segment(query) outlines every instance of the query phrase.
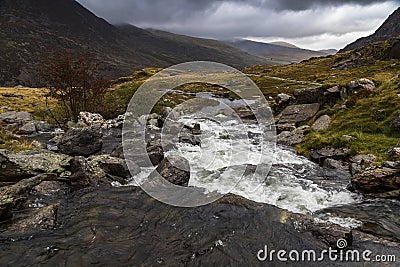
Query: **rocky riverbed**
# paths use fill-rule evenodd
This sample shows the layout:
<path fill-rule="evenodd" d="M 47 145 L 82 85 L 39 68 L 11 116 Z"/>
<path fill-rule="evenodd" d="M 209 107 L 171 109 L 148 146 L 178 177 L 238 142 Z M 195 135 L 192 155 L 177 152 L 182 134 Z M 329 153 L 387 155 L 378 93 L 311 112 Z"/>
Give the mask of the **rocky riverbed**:
<path fill-rule="evenodd" d="M 247 107 L 234 104 L 233 108 L 245 123 L 241 125 L 222 118 L 218 124 L 214 119 L 179 115 L 176 110 L 165 109 L 163 115 L 152 114 L 136 120 L 146 125 L 145 142 L 151 165 L 134 155 L 141 153 L 132 147 L 128 169 L 121 144 L 123 116 L 107 121 L 97 114 L 82 113 L 78 124 L 63 132 L 44 122 L 34 121 L 29 113 L 12 112 L 0 114 L 1 125 L 6 129 L 14 129 L 36 143 L 37 149 L 18 153 L 0 149 L 0 248 L 0 264 L 7 266 L 57 265 L 64 266 L 108 265 L 225 266 L 262 266 L 267 263 L 257 259 L 257 253 L 267 245 L 271 249 L 300 250 L 307 249 L 319 252 L 330 247 L 339 251 L 370 250 L 376 255 L 397 255 L 400 239 L 400 206 L 398 201 L 399 177 L 398 151 L 393 148 L 393 160 L 372 168 L 373 155 L 350 155 L 346 149 L 325 148 L 311 153 L 310 159 L 297 155 L 288 145 L 297 144 L 307 126 L 298 124 L 317 114 L 320 105 L 318 101 L 332 101 L 332 94 L 340 99 L 342 92 L 339 88 L 321 94 L 320 89 L 297 92 L 297 104 L 281 96 L 287 103 L 279 103 L 282 112 L 278 118 L 278 142 L 268 176 L 257 177 L 256 167 L 263 164 L 256 157 L 243 157 L 249 146 L 252 156 L 259 155 L 260 134 Z M 177 185 L 200 188 L 206 192 L 231 193 L 213 203 L 195 208 L 182 208 L 166 205 L 150 197 L 137 186 L 155 169 L 168 181 Z M 173 142 L 161 142 L 160 132 L 168 117 L 174 121 L 173 127 L 180 129 Z M 233 179 L 224 179 L 222 173 L 228 170 L 233 178 L 241 165 L 246 171 L 238 183 Z M 318 130 L 329 124 L 329 119 L 320 115 L 312 127 Z M 190 165 L 191 173 L 174 167 L 170 162 Z M 349 266 L 373 266 L 373 263 L 353 262 Z M 329 261 L 326 257 L 323 266 L 338 266 L 337 262 Z M 337 240 L 345 240 L 348 246 L 338 249 Z M 282 262 L 274 260 L 270 266 L 282 266 Z M 305 266 L 300 262 L 290 262 L 294 266 Z M 322 266 L 311 262 L 309 266 Z M 248 130 L 243 135 L 242 126 Z"/>

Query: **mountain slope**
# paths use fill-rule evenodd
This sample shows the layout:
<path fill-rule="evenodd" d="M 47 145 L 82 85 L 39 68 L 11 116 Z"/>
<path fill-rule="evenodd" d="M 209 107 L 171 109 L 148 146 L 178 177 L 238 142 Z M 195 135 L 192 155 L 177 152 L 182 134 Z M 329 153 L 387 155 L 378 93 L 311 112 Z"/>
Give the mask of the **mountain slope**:
<path fill-rule="evenodd" d="M 237 40 L 231 41 L 229 43 L 253 55 L 263 57 L 270 60 L 283 64 L 298 62 L 314 57 L 327 56 L 328 54 L 326 53 L 309 50 L 298 48 L 286 47 L 281 45 L 277 45 L 268 43 L 257 42 L 248 40 Z"/>
<path fill-rule="evenodd" d="M 39 64 L 48 56 L 49 52 L 66 48 L 73 52 L 82 51 L 90 51 L 98 63 L 102 72 L 113 78 L 130 73 L 134 70 L 146 67 L 164 67 L 183 62 L 195 60 L 206 60 L 220 62 L 239 68 L 256 64 L 266 64 L 266 60 L 250 55 L 225 43 L 212 40 L 186 37 L 170 34 L 158 34 L 129 25 L 115 26 L 98 17 L 73 0 L 0 0 L 0 56 L 0 85 L 34 85 L 35 72 Z"/>
<path fill-rule="evenodd" d="M 363 37 L 348 45 L 343 49 L 339 51 L 342 52 L 352 50 L 371 44 L 375 42 L 384 41 L 400 36 L 400 7 L 395 11 L 393 12 L 383 24 L 379 27 L 375 33 L 367 37 Z"/>

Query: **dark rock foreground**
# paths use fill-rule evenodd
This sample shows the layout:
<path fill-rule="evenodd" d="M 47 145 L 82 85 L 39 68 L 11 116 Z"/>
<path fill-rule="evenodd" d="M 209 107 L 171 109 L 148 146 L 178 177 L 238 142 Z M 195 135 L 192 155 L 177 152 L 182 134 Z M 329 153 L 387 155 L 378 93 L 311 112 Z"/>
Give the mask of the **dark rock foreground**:
<path fill-rule="evenodd" d="M 165 205 L 147 196 L 140 188 L 132 187 L 116 188 L 103 187 L 95 189 L 90 188 L 59 197 L 59 203 L 54 211 L 54 228 L 40 229 L 29 227 L 21 228 L 11 227 L 7 231 L 0 233 L 0 266 L 9 266 L 166 266 L 305 266 L 303 262 L 260 262 L 256 255 L 266 244 L 271 249 L 301 250 L 306 249 L 320 250 L 335 246 L 337 239 L 345 238 L 353 249 L 365 250 L 370 248 L 374 253 L 389 254 L 396 254 L 398 250 L 397 244 L 356 231 L 329 225 L 316 225 L 309 217 L 290 213 L 269 205 L 256 203 L 233 195 L 229 195 L 212 204 L 196 208 L 181 208 Z M 339 266 L 337 262 L 307 263 L 307 266 Z M 349 266 L 374 266 L 366 263 L 345 263 Z"/>

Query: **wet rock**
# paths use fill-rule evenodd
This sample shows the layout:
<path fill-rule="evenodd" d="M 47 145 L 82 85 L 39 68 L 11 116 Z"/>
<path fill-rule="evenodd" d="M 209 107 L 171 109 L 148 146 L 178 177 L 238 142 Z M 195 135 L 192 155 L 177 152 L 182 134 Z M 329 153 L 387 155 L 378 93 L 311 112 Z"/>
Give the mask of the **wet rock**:
<path fill-rule="evenodd" d="M 41 174 L 34 177 L 28 179 L 24 179 L 12 185 L 3 187 L 0 188 L 0 220 L 10 218 L 12 210 L 17 209 L 22 206 L 26 199 L 23 195 L 30 191 L 30 190 L 44 181 L 49 181 L 57 179 L 57 175 L 53 174 Z"/>
<path fill-rule="evenodd" d="M 352 95 L 360 91 L 366 90 L 371 91 L 373 91 L 376 87 L 374 82 L 368 79 L 363 78 L 361 79 L 349 82 L 347 85 L 347 87 L 349 95 Z"/>
<path fill-rule="evenodd" d="M 113 176 L 121 177 L 122 178 L 126 178 L 124 179 L 131 177 L 131 175 L 130 171 L 127 166 L 124 159 L 112 157 L 107 155 L 99 155 L 101 156 L 96 156 L 89 158 L 89 159 L 92 165 L 97 164 L 104 172 Z M 140 171 L 140 167 L 135 164 L 136 163 L 131 162 L 130 165 L 132 173 L 133 171 L 132 175 L 137 175 Z"/>
<path fill-rule="evenodd" d="M 75 128 L 70 129 L 62 136 L 57 145 L 61 153 L 66 154 L 72 156 L 89 156 L 94 154 L 100 151 L 102 147 L 102 142 L 103 134 L 101 128 L 98 126 L 94 126 L 81 129 Z"/>
<path fill-rule="evenodd" d="M 164 119 L 168 119 L 173 121 L 177 121 L 179 118 L 180 117 L 178 112 L 169 107 L 164 107 L 162 111 L 162 116 Z"/>
<path fill-rule="evenodd" d="M 321 104 L 315 103 L 313 104 L 293 105 L 286 108 L 283 111 L 279 116 L 278 120 L 278 124 L 294 124 L 296 125 L 309 119 L 316 115 L 319 109 L 320 105 Z"/>
<path fill-rule="evenodd" d="M 64 171 L 63 167 L 67 166 L 70 158 L 69 156 L 52 152 L 45 150 L 32 150 L 19 153 L 15 153 L 5 150 L 0 150 L 0 182 L 16 182 L 22 179 L 31 177 L 43 173 L 60 173 Z"/>
<path fill-rule="evenodd" d="M 324 161 L 323 166 L 323 167 L 336 170 L 344 173 L 348 173 L 349 171 L 349 167 L 342 162 L 331 158 L 328 158 Z"/>
<path fill-rule="evenodd" d="M 162 161 L 159 165 L 156 170 L 161 176 L 171 183 L 176 185 L 183 186 L 188 186 L 189 181 L 190 177 L 190 165 L 188 161 L 184 158 L 179 156 L 172 155 L 162 160 Z"/>
<path fill-rule="evenodd" d="M 347 241 L 349 249 L 356 249 L 360 251 L 370 250 L 383 255 L 396 255 L 398 251 L 398 243 L 364 234 L 357 230 L 351 230 L 330 224 L 315 223 L 310 216 L 291 213 L 266 204 L 253 202 L 234 195 L 228 195 L 211 204 L 194 208 L 185 208 L 170 206 L 153 199 L 139 188 L 133 187 L 110 188 L 74 192 L 66 203 L 62 202 L 58 209 L 57 223 L 62 223 L 62 229 L 43 230 L 38 234 L 27 233 L 20 235 L 21 239 L 14 242 L 7 241 L 10 235 L 7 231 L 1 232 L 0 253 L 0 265 L 24 266 L 28 261 L 30 265 L 90 265 L 97 261 L 106 266 L 121 265 L 132 265 L 155 266 L 161 263 L 167 266 L 191 265 L 196 266 L 262 266 L 270 263 L 258 261 L 256 253 L 266 246 L 270 249 L 298 250 L 314 250 L 318 254 L 329 247 L 335 248 L 338 239 L 343 238 Z M 341 265 L 325 256 L 325 261 L 307 264 L 310 266 L 322 266 L 331 267 Z M 300 267 L 305 265 L 304 261 L 292 261 L 288 266 Z M 117 252 L 110 257 L 109 251 L 115 251 L 118 247 Z M 356 263 L 355 266 L 363 266 L 365 263 Z M 20 251 L 29 251 L 29 253 L 20 253 Z M 82 243 L 90 245 L 76 245 Z"/>
<path fill-rule="evenodd" d="M 78 122 L 88 126 L 94 126 L 96 125 L 101 126 L 104 122 L 105 121 L 103 117 L 100 114 L 87 112 L 80 112 L 78 118 Z"/>
<path fill-rule="evenodd" d="M 8 230 L 10 232 L 27 233 L 39 230 L 48 230 L 56 228 L 57 216 L 57 212 L 60 204 L 54 204 L 44 207 L 35 209 L 27 215 L 25 215 L 25 218 L 18 220 L 12 224 Z"/>
<path fill-rule="evenodd" d="M 385 193 L 396 190 L 400 190 L 400 169 L 394 169 L 383 167 L 377 167 L 379 168 L 369 169 L 364 171 L 354 176 L 351 181 L 352 188 L 360 192 L 368 194 Z"/>
<path fill-rule="evenodd" d="M 317 150 L 313 150 L 310 152 L 310 156 L 313 161 L 317 163 L 322 164 L 323 163 L 325 159 L 330 158 L 338 160 L 344 159 L 350 156 L 351 150 L 347 148 L 342 148 L 338 149 L 332 148 L 322 148 L 324 149 Z"/>
<path fill-rule="evenodd" d="M 253 111 L 250 107 L 244 106 L 241 106 L 237 107 L 233 107 L 233 108 L 236 113 L 241 119 L 250 120 L 255 120 L 256 118 L 256 117 Z"/>
<path fill-rule="evenodd" d="M 30 194 L 34 195 L 45 196 L 56 196 L 65 195 L 68 191 L 68 189 L 64 183 L 57 181 L 44 181 L 31 189 Z"/>
<path fill-rule="evenodd" d="M 160 139 L 152 139 L 147 142 L 143 140 L 139 139 L 133 139 L 129 140 L 125 140 L 127 148 L 125 156 L 124 149 L 121 143 L 112 151 L 111 156 L 124 159 L 124 158 L 128 159 L 136 164 L 141 167 L 157 166 L 164 158 L 164 151 Z M 149 162 L 144 154 L 141 147 L 138 146 L 146 147 L 147 155 L 151 161 Z"/>
<path fill-rule="evenodd" d="M 106 174 L 96 163 L 91 162 L 87 159 L 81 156 L 73 157 L 69 162 L 70 167 L 69 168 L 71 175 L 69 176 L 69 180 L 74 188 L 78 189 L 88 187 L 95 187 L 106 184 L 109 184 L 110 181 L 107 179 Z"/>
<path fill-rule="evenodd" d="M 312 128 L 317 131 L 321 131 L 327 129 L 329 126 L 331 122 L 331 120 L 330 116 L 326 115 L 324 115 L 320 117 L 313 123 Z"/>
<path fill-rule="evenodd" d="M 199 135 L 201 134 L 200 124 L 197 123 L 193 125 L 195 126 L 189 126 L 185 125 L 181 130 L 178 135 L 179 137 L 179 142 L 183 143 L 187 143 L 192 145 L 199 146 L 201 145 L 201 140 Z"/>
<path fill-rule="evenodd" d="M 308 88 L 298 89 L 294 90 L 293 94 L 298 104 L 309 104 L 318 103 L 321 101 L 322 91 L 322 87 L 310 87 L 312 88 Z"/>
<path fill-rule="evenodd" d="M 298 144 L 302 142 L 304 137 L 305 131 L 310 127 L 308 126 L 302 126 L 290 132 L 286 131 L 281 132 L 277 137 L 277 142 L 280 144 L 288 146 L 292 146 Z"/>

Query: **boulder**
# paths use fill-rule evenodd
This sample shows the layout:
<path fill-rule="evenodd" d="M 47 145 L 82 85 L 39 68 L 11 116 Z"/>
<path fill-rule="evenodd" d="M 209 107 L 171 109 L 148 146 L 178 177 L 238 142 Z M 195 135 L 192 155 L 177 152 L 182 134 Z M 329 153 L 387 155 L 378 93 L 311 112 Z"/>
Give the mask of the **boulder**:
<path fill-rule="evenodd" d="M 162 111 L 162 116 L 164 119 L 168 119 L 174 121 L 180 120 L 179 119 L 180 115 L 179 114 L 177 111 L 169 107 L 164 107 Z"/>
<path fill-rule="evenodd" d="M 330 158 L 329 158 L 325 160 L 323 164 L 323 167 L 336 170 L 341 172 L 345 172 L 348 173 L 349 169 L 349 167 L 344 164 L 343 163 L 343 162 Z"/>
<path fill-rule="evenodd" d="M 350 172 L 353 176 L 359 173 L 364 169 L 372 166 L 376 159 L 376 158 L 374 155 L 370 154 L 361 154 L 350 158 L 349 160 L 350 164 Z"/>
<path fill-rule="evenodd" d="M 395 116 L 392 121 L 392 126 L 397 129 L 400 130 L 400 112 L 398 112 Z"/>
<path fill-rule="evenodd" d="M 317 131 L 319 131 L 326 130 L 329 126 L 331 122 L 331 120 L 330 116 L 326 115 L 324 115 L 320 117 L 313 123 L 312 128 Z"/>
<path fill-rule="evenodd" d="M 11 112 L 7 112 L 0 114 L 0 123 L 11 124 L 21 124 L 28 121 L 31 121 L 33 118 L 31 114 L 27 112 L 21 112 L 9 111 Z"/>
<path fill-rule="evenodd" d="M 171 155 L 164 159 L 160 164 L 155 171 L 156 171 L 164 178 L 171 183 L 181 186 L 188 186 L 189 181 L 190 177 L 190 164 L 186 159 L 179 156 L 175 156 Z"/>
<path fill-rule="evenodd" d="M 292 146 L 300 143 L 303 141 L 305 130 L 309 128 L 309 126 L 302 126 L 290 132 L 288 131 L 284 131 L 280 133 L 277 137 L 277 143 L 280 144 L 288 146 Z"/>
<path fill-rule="evenodd" d="M 361 79 L 349 82 L 347 85 L 348 93 L 350 95 L 352 95 L 360 91 L 366 90 L 371 91 L 373 91 L 376 87 L 374 82 L 368 79 L 363 78 Z"/>
<path fill-rule="evenodd" d="M 320 105 L 321 104 L 315 103 L 313 104 L 309 104 L 295 105 L 289 106 L 283 110 L 283 111 L 279 116 L 278 120 L 278 124 L 294 124 L 296 125 L 307 120 L 308 120 L 314 116 L 315 116 L 319 109 Z"/>
<path fill-rule="evenodd" d="M 136 165 L 136 164 L 132 162 L 130 163 L 130 167 L 131 169 L 129 170 L 127 165 L 124 159 L 112 157 L 107 155 L 101 155 L 97 156 L 94 156 L 89 158 L 90 164 L 100 167 L 105 173 L 114 176 L 120 177 L 125 179 L 138 174 L 139 172 L 140 174 L 140 167 Z"/>
<path fill-rule="evenodd" d="M 284 131 L 289 132 L 291 132 L 295 130 L 296 128 L 297 127 L 293 124 L 277 124 L 276 126 L 276 130 L 278 134 L 284 132 Z"/>
<path fill-rule="evenodd" d="M 164 151 L 160 139 L 154 139 L 147 142 L 143 140 L 139 139 L 133 139 L 129 140 L 126 140 L 126 144 L 128 148 L 125 156 L 124 150 L 122 145 L 118 145 L 111 153 L 111 156 L 120 158 L 124 158 L 133 162 L 141 167 L 150 167 L 151 165 L 156 166 L 164 159 Z M 139 148 L 137 144 L 140 144 L 146 146 L 147 154 L 151 162 L 148 162 L 142 152 L 141 148 Z"/>
<path fill-rule="evenodd" d="M 88 126 L 102 125 L 105 121 L 102 115 L 96 113 L 84 112 L 80 112 L 78 118 L 78 123 L 84 124 Z"/>
<path fill-rule="evenodd" d="M 322 148 L 324 149 L 316 150 L 312 150 L 310 153 L 310 158 L 315 162 L 321 164 L 323 164 L 324 160 L 328 158 L 339 160 L 345 159 L 350 156 L 351 150 L 347 148 L 341 148 L 337 149 L 333 148 Z"/>
<path fill-rule="evenodd" d="M 312 88 L 308 88 L 298 89 L 294 90 L 293 94 L 298 104 L 307 104 L 318 103 L 321 101 L 322 91 L 322 87 L 310 87 Z"/>
<path fill-rule="evenodd" d="M 289 105 L 292 100 L 292 97 L 289 95 L 282 93 L 281 93 L 277 95 L 275 101 L 277 105 L 278 110 L 281 110 Z"/>
<path fill-rule="evenodd" d="M 44 181 L 52 181 L 56 179 L 58 175 L 52 174 L 41 174 L 34 177 L 22 180 L 12 185 L 4 187 L 0 187 L 0 220 L 6 219 L 11 216 L 11 211 L 18 208 L 25 200 L 23 195 L 31 191 L 31 189 L 38 185 Z"/>
<path fill-rule="evenodd" d="M 343 87 L 335 86 L 325 90 L 323 94 L 324 95 L 323 99 L 324 98 L 323 102 L 328 105 L 332 106 L 339 102 L 340 101 L 345 100 L 346 97 L 347 99 L 347 88 Z"/>
<path fill-rule="evenodd" d="M 102 147 L 102 142 L 103 134 L 101 128 L 98 126 L 91 126 L 93 127 L 82 128 L 84 129 L 75 128 L 69 129 L 60 139 L 57 145 L 61 153 L 66 154 L 72 156 L 89 156 L 94 154 L 100 151 Z"/>
<path fill-rule="evenodd" d="M 18 129 L 17 134 L 24 135 L 28 135 L 36 133 L 37 131 L 35 123 L 31 121 L 26 123 L 21 127 Z"/>
<path fill-rule="evenodd" d="M 363 193 L 368 194 L 374 194 L 385 193 L 400 190 L 400 169 L 394 169 L 383 167 L 377 167 L 379 168 L 369 169 L 364 171 L 354 176 L 351 180 L 351 188 Z"/>
<path fill-rule="evenodd" d="M 64 171 L 64 167 L 68 166 L 69 156 L 52 152 L 45 150 L 37 150 L 26 151 L 19 153 L 13 153 L 6 150 L 0 150 L 0 182 L 16 182 L 23 179 L 35 176 L 42 173 L 61 173 Z"/>

